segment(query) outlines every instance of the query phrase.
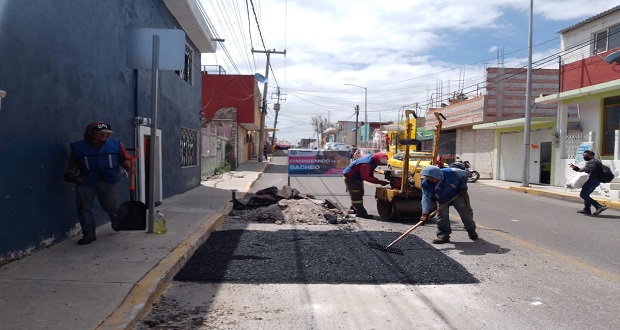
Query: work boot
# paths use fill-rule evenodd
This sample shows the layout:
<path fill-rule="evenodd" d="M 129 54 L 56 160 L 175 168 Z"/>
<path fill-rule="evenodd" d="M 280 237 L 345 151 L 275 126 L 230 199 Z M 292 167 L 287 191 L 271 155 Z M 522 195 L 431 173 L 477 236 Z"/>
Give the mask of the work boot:
<path fill-rule="evenodd" d="M 367 213 L 357 213 L 356 216 L 359 217 L 366 219 L 373 219 L 373 216 Z"/>
<path fill-rule="evenodd" d="M 470 232 L 469 230 L 468 235 L 471 240 L 477 240 L 479 237 L 475 230 L 471 231 Z"/>
<path fill-rule="evenodd" d="M 356 214 L 356 211 L 354 207 L 352 206 L 350 206 L 349 211 L 348 209 L 347 214 Z"/>
<path fill-rule="evenodd" d="M 599 215 L 599 214 L 607 209 L 607 207 L 603 206 L 599 206 L 601 207 L 596 208 L 595 213 L 594 211 L 593 215 Z"/>
<path fill-rule="evenodd" d="M 85 234 L 78 242 L 77 244 L 80 245 L 87 245 L 91 243 L 97 239 L 95 235 Z"/>
<path fill-rule="evenodd" d="M 436 237 L 438 238 L 432 240 L 432 243 L 435 244 L 440 244 L 449 243 L 450 241 L 449 236 L 444 236 L 440 235 Z"/>
<path fill-rule="evenodd" d="M 578 213 L 586 215 L 591 215 L 591 211 L 588 209 L 583 209 L 576 212 Z M 597 210 L 598 212 L 598 209 Z"/>

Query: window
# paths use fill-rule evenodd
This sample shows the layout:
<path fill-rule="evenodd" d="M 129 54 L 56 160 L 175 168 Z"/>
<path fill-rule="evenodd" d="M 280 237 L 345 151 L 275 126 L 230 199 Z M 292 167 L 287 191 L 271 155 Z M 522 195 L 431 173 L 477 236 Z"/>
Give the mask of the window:
<path fill-rule="evenodd" d="M 175 71 L 180 77 L 191 85 L 193 84 L 193 51 L 189 45 L 185 45 L 185 52 L 184 67 L 183 71 Z"/>
<path fill-rule="evenodd" d="M 594 52 L 597 54 L 619 47 L 620 47 L 620 25 L 615 25 L 608 29 L 595 33 L 594 38 Z"/>
<path fill-rule="evenodd" d="M 181 167 L 198 166 L 198 131 L 193 130 L 182 127 L 180 133 L 180 141 L 181 163 Z"/>
<path fill-rule="evenodd" d="M 605 32 L 600 32 L 596 34 L 595 47 L 595 53 L 598 54 L 603 52 L 607 50 L 607 31 L 603 31 Z"/>
<path fill-rule="evenodd" d="M 608 98 L 604 100 L 603 121 L 603 130 L 602 143 L 603 141 L 602 155 L 613 155 L 614 151 L 615 130 L 620 129 L 620 96 L 616 97 Z"/>

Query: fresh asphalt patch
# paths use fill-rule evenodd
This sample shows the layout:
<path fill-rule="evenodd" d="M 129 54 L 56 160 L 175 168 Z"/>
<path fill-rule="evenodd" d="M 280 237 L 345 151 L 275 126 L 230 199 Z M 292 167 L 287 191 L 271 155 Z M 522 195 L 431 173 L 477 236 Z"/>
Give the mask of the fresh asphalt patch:
<path fill-rule="evenodd" d="M 267 284 L 286 283 L 325 284 L 380 284 L 397 283 L 420 284 L 457 284 L 478 283 L 477 279 L 462 266 L 431 245 L 413 235 L 409 235 L 394 246 L 402 250 L 403 256 L 370 248 L 367 243 L 371 241 L 385 246 L 398 237 L 399 233 L 389 232 L 358 232 L 338 230 L 330 231 L 287 230 L 269 231 L 227 230 L 213 232 L 208 239 L 195 253 L 175 277 L 177 281 L 209 282 L 216 283 L 228 282 L 237 283 Z"/>

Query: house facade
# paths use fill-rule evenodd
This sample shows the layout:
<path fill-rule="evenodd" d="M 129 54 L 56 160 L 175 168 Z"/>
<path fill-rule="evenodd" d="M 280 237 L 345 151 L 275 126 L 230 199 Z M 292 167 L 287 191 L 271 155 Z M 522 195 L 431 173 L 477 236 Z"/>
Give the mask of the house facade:
<path fill-rule="evenodd" d="M 4 143 L 0 144 L 0 166 L 5 172 L 0 178 L 0 263 L 17 259 L 80 233 L 75 204 L 74 185 L 63 182 L 63 174 L 67 168 L 71 142 L 82 139 L 87 123 L 98 120 L 109 122 L 114 132 L 111 137 L 122 141 L 126 147 L 140 149 L 138 168 L 138 189 L 140 200 L 146 202 L 146 173 L 149 157 L 150 127 L 146 126 L 151 115 L 151 71 L 127 67 L 127 30 L 134 28 L 175 29 L 185 31 L 184 69 L 176 71 L 159 71 L 158 143 L 160 147 L 154 199 L 159 200 L 181 193 L 198 186 L 201 180 L 199 150 L 201 122 L 199 113 L 201 105 L 200 53 L 215 52 L 215 46 L 198 2 L 189 0 L 82 1 L 12 0 L 2 2 L 2 19 L 0 23 L 0 89 L 8 93 L 2 100 L 0 125 Z M 129 199 L 128 177 L 124 176 L 118 186 L 120 203 Z M 95 216 L 98 226 L 109 222 L 107 214 L 97 206 Z"/>
<path fill-rule="evenodd" d="M 567 165 L 580 160 L 578 151 L 581 143 L 589 142 L 591 147 L 603 161 L 618 173 L 620 163 L 618 130 L 620 126 L 620 63 L 611 61 L 610 54 L 620 50 L 620 6 L 617 6 L 560 31 L 561 39 L 560 91 L 556 93 L 536 98 L 536 104 L 554 104 L 557 108 L 557 150 L 554 169 L 555 173 L 553 184 L 557 186 L 564 186 L 567 177 L 573 173 Z M 614 182 L 609 184 L 602 184 L 603 191 L 610 196 L 620 197 L 620 185 Z"/>
<path fill-rule="evenodd" d="M 468 160 L 483 178 L 491 178 L 512 181 L 521 181 L 523 170 L 526 84 L 527 70 L 522 68 L 491 67 L 486 69 L 486 79 L 484 91 L 470 98 L 464 95 L 458 95 L 451 99 L 445 107 L 429 109 L 426 119 L 425 128 L 431 130 L 437 123 L 435 112 L 441 112 L 446 118 L 443 124 L 438 154 L 448 162 L 458 156 L 461 160 Z M 531 162 L 530 169 L 531 182 L 549 183 L 550 175 L 551 144 L 555 125 L 556 108 L 552 105 L 538 105 L 531 108 L 532 124 L 537 133 L 532 139 L 530 153 Z M 535 69 L 532 74 L 532 95 L 548 94 L 558 91 L 558 69 Z"/>
<path fill-rule="evenodd" d="M 260 120 L 261 114 L 259 108 L 260 102 L 262 97 L 254 75 L 234 75 L 209 71 L 202 71 L 202 107 L 203 127 L 214 126 L 223 129 L 227 127 L 230 133 L 227 140 L 232 145 L 235 162 L 234 166 L 244 163 L 258 155 L 263 149 L 259 148 Z M 209 162 L 205 162 L 203 169 L 205 173 L 209 171 Z M 204 159 L 208 160 L 209 155 L 203 155 Z M 271 140 L 264 139 L 268 144 Z"/>

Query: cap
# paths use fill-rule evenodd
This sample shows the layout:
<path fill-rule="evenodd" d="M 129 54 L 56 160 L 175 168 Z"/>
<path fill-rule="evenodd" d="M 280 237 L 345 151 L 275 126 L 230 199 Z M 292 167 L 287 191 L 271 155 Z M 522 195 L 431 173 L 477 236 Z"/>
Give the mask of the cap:
<path fill-rule="evenodd" d="M 113 133 L 113 132 L 110 125 L 104 122 L 93 122 L 88 125 L 88 128 L 89 126 L 91 132 L 99 133 Z"/>
<path fill-rule="evenodd" d="M 372 159 L 377 163 L 379 164 L 386 165 L 388 162 L 388 157 L 386 153 L 384 152 L 377 152 L 372 155 Z"/>
<path fill-rule="evenodd" d="M 441 180 L 443 179 L 443 174 L 440 169 L 436 166 L 431 165 L 423 168 L 420 174 L 423 177 L 429 177 Z"/>

